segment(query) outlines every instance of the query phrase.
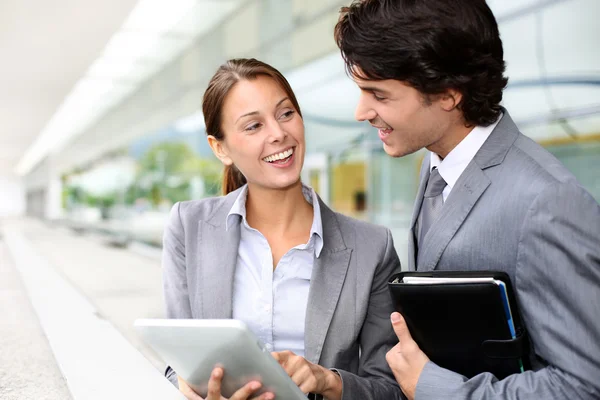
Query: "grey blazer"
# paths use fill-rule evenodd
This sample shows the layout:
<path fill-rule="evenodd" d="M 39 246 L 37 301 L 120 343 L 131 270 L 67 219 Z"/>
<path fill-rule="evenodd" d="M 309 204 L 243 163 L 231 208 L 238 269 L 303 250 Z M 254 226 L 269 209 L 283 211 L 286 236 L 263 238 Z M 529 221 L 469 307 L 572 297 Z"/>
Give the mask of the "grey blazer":
<path fill-rule="evenodd" d="M 338 370 L 343 382 L 343 399 L 400 399 L 402 394 L 385 359 L 386 353 L 396 342 L 389 318 L 393 308 L 386 281 L 400 267 L 389 230 L 335 213 L 320 200 L 324 245 L 320 255 L 315 261 L 311 278 L 305 325 L 305 357 L 308 361 Z M 239 189 L 223 197 L 178 203 L 173 207 L 163 240 L 163 277 L 167 314 L 168 318 L 195 318 L 220 319 L 232 317 L 233 278 L 237 261 L 241 218 L 226 231 L 225 226 L 226 217 L 239 193 Z M 167 377 L 176 384 L 175 372 L 167 370 Z"/>
<path fill-rule="evenodd" d="M 531 340 L 533 371 L 517 374 L 500 381 L 490 374 L 482 374 L 468 379 L 428 362 L 417 384 L 416 399 L 600 399 L 600 206 L 555 157 L 533 141 L 521 134 L 505 109 L 504 116 L 459 179 L 444 204 L 442 214 L 429 230 L 417 253 L 414 230 L 429 172 L 429 156 L 423 163 L 418 194 L 413 214 L 409 243 L 410 269 L 427 270 L 497 270 L 507 272 L 512 280 L 522 315 Z"/>

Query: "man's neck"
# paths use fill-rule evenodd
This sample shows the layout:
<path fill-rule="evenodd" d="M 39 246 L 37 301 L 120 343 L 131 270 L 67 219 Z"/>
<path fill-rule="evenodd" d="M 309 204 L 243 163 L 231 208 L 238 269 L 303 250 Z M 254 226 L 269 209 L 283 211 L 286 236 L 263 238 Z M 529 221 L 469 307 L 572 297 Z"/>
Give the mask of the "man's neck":
<path fill-rule="evenodd" d="M 439 141 L 427 147 L 428 150 L 437 154 L 442 161 L 459 143 L 461 143 L 467 136 L 475 127 L 474 125 L 466 126 L 463 120 L 459 123 L 452 125 Z"/>

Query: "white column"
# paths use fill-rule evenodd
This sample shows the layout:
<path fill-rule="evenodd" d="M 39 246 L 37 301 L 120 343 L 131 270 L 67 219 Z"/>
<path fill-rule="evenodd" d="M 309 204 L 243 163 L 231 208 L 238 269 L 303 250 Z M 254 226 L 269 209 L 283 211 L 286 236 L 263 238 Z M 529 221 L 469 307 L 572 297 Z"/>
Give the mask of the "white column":
<path fill-rule="evenodd" d="M 11 174 L 9 175 L 0 175 L 0 218 L 20 216 L 24 214 L 26 202 L 25 197 L 25 189 L 23 183 L 20 178 L 19 178 Z"/>

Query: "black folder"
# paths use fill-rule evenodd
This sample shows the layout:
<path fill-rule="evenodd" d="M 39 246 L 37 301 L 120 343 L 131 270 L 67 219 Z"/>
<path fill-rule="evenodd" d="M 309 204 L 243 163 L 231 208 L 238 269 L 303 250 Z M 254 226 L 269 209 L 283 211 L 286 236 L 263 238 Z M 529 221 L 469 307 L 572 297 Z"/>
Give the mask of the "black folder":
<path fill-rule="evenodd" d="M 432 271 L 428 272 L 402 272 L 391 277 L 388 284 L 396 310 L 402 314 L 414 340 L 429 358 L 439 366 L 461 374 L 469 378 L 484 372 L 490 372 L 500 379 L 530 368 L 528 354 L 529 350 L 528 341 L 515 298 L 509 276 L 505 273 L 492 271 Z M 402 281 L 406 277 L 459 278 L 492 278 L 505 284 L 506 292 L 498 282 L 409 284 Z M 507 311 L 509 305 L 513 329 L 511 329 Z"/>

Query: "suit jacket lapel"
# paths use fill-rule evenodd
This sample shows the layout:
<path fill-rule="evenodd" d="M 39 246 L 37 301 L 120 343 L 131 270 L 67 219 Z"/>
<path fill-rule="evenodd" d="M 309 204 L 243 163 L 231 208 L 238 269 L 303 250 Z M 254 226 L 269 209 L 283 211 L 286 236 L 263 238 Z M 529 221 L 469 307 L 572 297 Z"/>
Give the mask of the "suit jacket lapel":
<path fill-rule="evenodd" d="M 224 319 L 232 317 L 232 304 L 234 275 L 237 262 L 240 239 L 240 218 L 236 216 L 231 217 L 227 231 L 225 225 L 227 216 L 239 193 L 239 189 L 225 196 L 221 205 L 204 221 L 199 221 L 199 234 L 198 259 L 202 268 L 201 286 L 202 308 L 202 318 L 209 319 Z"/>
<path fill-rule="evenodd" d="M 319 199 L 323 230 L 323 248 L 319 258 L 315 258 L 311 278 L 305 323 L 305 358 L 312 363 L 318 363 L 321 355 L 326 336 L 336 308 L 348 268 L 352 249 L 348 249 L 345 245 L 339 225 L 334 213 Z"/>
<path fill-rule="evenodd" d="M 423 197 L 428 179 L 429 179 L 430 153 L 428 152 L 425 156 L 422 163 L 420 173 L 420 180 L 411 220 L 409 233 L 408 246 L 408 252 L 409 270 L 414 271 L 416 268 L 417 243 L 415 233 L 415 227 L 421 207 L 423 201 Z"/>
<path fill-rule="evenodd" d="M 489 185 L 490 181 L 487 177 L 475 163 L 471 162 L 465 170 L 453 188 L 447 200 L 444 204 L 441 215 L 434 223 L 425 236 L 422 244 L 419 249 L 418 255 L 417 268 L 420 271 L 434 270 L 443 252 L 448 244 L 462 224 L 474 205 Z"/>
<path fill-rule="evenodd" d="M 464 222 L 471 210 L 491 183 L 484 170 L 502 163 L 512 145 L 519 135 L 518 129 L 505 109 L 502 110 L 504 114 L 501 120 L 459 178 L 443 206 L 442 213 L 429 230 L 418 253 L 417 266 L 418 270 L 428 271 L 435 269 L 447 245 Z M 420 192 L 419 196 L 422 202 L 422 196 Z"/>

